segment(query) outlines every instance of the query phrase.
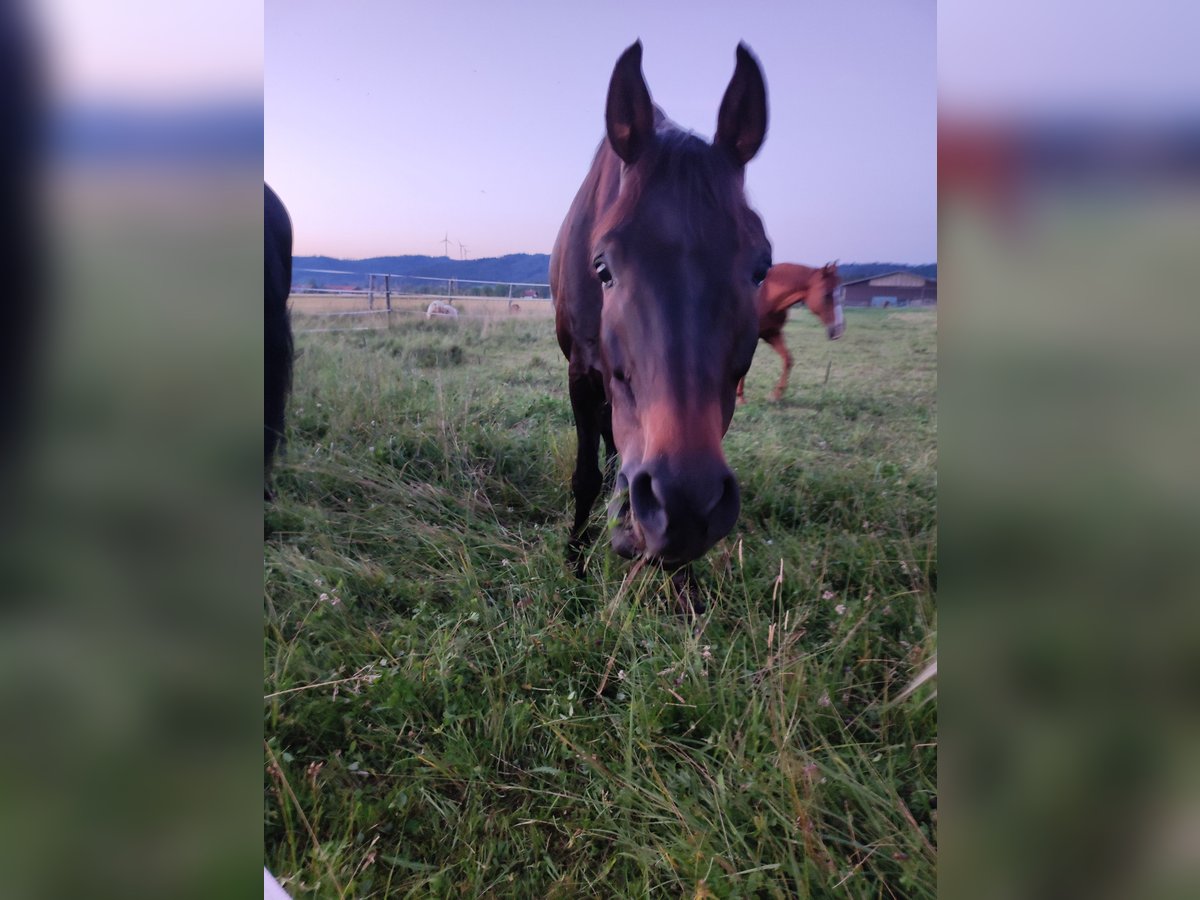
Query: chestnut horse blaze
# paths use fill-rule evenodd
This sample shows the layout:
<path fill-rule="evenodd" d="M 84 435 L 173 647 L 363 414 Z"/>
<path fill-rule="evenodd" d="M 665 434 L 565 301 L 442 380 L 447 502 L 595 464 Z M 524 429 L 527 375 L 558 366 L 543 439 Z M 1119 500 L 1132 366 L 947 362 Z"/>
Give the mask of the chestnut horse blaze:
<path fill-rule="evenodd" d="M 585 549 L 592 539 L 587 520 L 603 483 L 597 452 L 603 436 L 609 463 L 619 452 L 620 464 L 610 516 L 612 546 L 618 553 L 677 568 L 699 557 L 732 529 L 740 509 L 739 487 L 720 446 L 734 412 L 737 383 L 749 368 L 759 333 L 754 291 L 769 270 L 771 249 L 759 217 L 748 207 L 743 190 L 744 167 L 761 147 L 767 128 L 766 88 L 758 64 L 745 45 L 738 45 L 735 71 L 719 108 L 716 134 L 712 144 L 677 127 L 653 103 L 641 71 L 642 48 L 639 41 L 623 52 L 612 74 L 606 106 L 606 136 L 557 236 L 550 264 L 558 342 L 568 361 L 569 390 L 579 442 L 572 484 L 576 509 L 567 557 L 581 575 Z"/>
<path fill-rule="evenodd" d="M 773 266 L 758 290 L 759 337 L 776 351 L 783 363 L 783 371 L 772 396 L 777 402 L 784 396 L 793 362 L 782 334 L 790 307 L 802 303 L 825 324 L 829 340 L 837 340 L 843 335 L 845 327 L 842 307 L 833 294 L 839 285 L 836 264 L 830 263 L 819 269 L 792 263 L 781 263 Z M 737 387 L 738 403 L 744 403 L 744 376 Z"/>

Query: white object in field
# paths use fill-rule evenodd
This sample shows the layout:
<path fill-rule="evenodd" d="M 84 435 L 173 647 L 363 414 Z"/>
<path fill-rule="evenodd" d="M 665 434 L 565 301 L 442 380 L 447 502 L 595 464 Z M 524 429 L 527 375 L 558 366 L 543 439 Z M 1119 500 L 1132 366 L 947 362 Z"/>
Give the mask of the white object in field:
<path fill-rule="evenodd" d="M 457 318 L 459 314 L 457 309 L 448 303 L 439 300 L 435 300 L 428 305 L 426 312 L 426 319 L 436 317 L 446 317 Z"/>
<path fill-rule="evenodd" d="M 264 866 L 264 900 L 291 900 L 290 896 L 283 889 L 268 870 Z"/>

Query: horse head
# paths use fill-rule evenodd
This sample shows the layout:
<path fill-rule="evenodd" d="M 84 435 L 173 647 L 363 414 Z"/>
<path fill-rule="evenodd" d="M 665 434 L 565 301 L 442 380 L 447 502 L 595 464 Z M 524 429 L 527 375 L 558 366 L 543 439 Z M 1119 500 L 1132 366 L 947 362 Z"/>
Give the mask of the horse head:
<path fill-rule="evenodd" d="M 626 50 L 616 64 L 609 87 L 606 111 L 607 142 L 621 162 L 618 195 L 596 220 L 591 239 L 592 272 L 602 291 L 599 357 L 612 416 L 612 432 L 621 461 L 616 495 L 610 507 L 613 548 L 625 556 L 646 556 L 672 566 L 695 560 L 732 529 L 740 510 L 739 486 L 723 455 L 722 440 L 732 420 L 737 382 L 749 368 L 759 331 L 755 292 L 771 265 L 771 248 L 759 217 L 746 205 L 743 169 L 761 147 L 767 128 L 766 88 L 758 63 L 744 45 L 738 45 L 735 71 L 720 105 L 713 142 L 674 127 L 655 107 L 642 74 L 640 41 Z"/>

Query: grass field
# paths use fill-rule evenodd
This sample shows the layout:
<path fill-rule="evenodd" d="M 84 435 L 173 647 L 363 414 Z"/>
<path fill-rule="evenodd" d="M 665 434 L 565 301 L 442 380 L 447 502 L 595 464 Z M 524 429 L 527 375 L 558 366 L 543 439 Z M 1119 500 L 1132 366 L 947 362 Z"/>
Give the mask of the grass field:
<path fill-rule="evenodd" d="M 693 622 L 673 613 L 667 578 L 648 568 L 635 571 L 598 544 L 585 582 L 563 568 L 575 440 L 562 360 L 547 320 L 410 322 L 389 331 L 300 335 L 287 457 L 276 473 L 277 500 L 265 512 L 265 862 L 295 897 L 933 897 L 937 889 L 937 712 L 926 688 L 898 703 L 895 697 L 936 650 L 936 312 L 847 310 L 847 336 L 831 344 L 811 316 L 795 314 L 786 334 L 797 362 L 785 401 L 768 402 L 779 360 L 762 344 L 724 446 L 742 487 L 743 508 L 736 530 L 697 565 L 709 610 Z"/>
<path fill-rule="evenodd" d="M 387 300 L 382 292 L 378 292 L 373 302 L 365 295 L 293 294 L 290 303 L 294 329 L 298 332 L 336 328 L 383 328 L 388 326 Z M 553 308 L 549 300 L 515 297 L 511 306 L 505 298 L 480 298 L 456 295 L 451 300 L 463 318 L 487 317 L 513 320 L 553 318 Z M 423 319 L 430 301 L 448 299 L 443 295 L 413 295 L 396 292 L 391 297 L 391 326 L 396 327 L 416 319 Z"/>

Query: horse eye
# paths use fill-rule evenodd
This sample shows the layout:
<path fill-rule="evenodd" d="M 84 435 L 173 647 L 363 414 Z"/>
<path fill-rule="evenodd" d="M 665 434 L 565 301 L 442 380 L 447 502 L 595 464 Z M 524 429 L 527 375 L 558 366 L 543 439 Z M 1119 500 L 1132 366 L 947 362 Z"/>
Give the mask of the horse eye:
<path fill-rule="evenodd" d="M 760 285 L 765 279 L 767 275 L 769 266 L 765 265 L 762 265 L 753 272 L 752 279 L 756 287 Z"/>
<path fill-rule="evenodd" d="M 613 283 L 612 275 L 605 261 L 601 258 L 597 258 L 593 264 L 595 272 L 605 288 L 611 287 Z"/>
<path fill-rule="evenodd" d="M 626 376 L 625 372 L 622 368 L 618 368 L 613 370 L 613 378 L 617 381 L 622 383 L 626 383 Z"/>

